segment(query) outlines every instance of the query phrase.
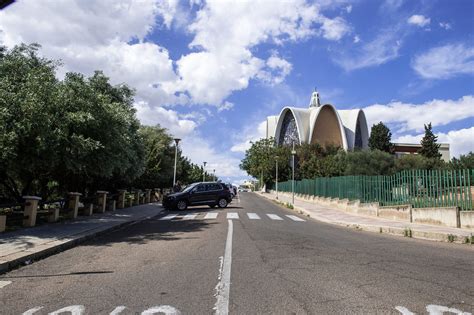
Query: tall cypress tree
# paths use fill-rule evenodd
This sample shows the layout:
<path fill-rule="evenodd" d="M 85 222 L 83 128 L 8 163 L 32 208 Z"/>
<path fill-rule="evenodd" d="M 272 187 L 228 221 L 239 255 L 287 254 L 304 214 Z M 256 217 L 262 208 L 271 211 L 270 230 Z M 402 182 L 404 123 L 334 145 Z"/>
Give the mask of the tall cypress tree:
<path fill-rule="evenodd" d="M 391 142 L 391 133 L 388 127 L 381 122 L 377 123 L 379 124 L 374 124 L 371 129 L 371 134 L 369 140 L 369 148 L 372 150 L 378 150 L 390 153 L 394 152 L 393 151 L 393 145 Z"/>
<path fill-rule="evenodd" d="M 441 145 L 437 143 L 437 136 L 433 134 L 431 122 L 427 125 L 424 125 L 425 133 L 425 134 L 421 141 L 421 148 L 418 152 L 418 153 L 427 158 L 433 158 L 440 159 L 442 155 L 439 151 L 440 146 Z"/>

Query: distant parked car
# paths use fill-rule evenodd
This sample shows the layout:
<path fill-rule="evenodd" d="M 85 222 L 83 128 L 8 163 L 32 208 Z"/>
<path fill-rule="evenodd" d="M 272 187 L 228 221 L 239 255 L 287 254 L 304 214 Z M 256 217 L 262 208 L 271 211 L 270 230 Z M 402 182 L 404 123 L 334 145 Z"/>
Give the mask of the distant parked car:
<path fill-rule="evenodd" d="M 177 209 L 182 211 L 187 209 L 188 206 L 207 205 L 212 208 L 218 206 L 221 208 L 225 208 L 232 200 L 232 196 L 229 188 L 225 184 L 217 182 L 202 182 L 198 183 L 194 183 L 186 187 L 183 191 L 167 195 L 163 199 L 163 207 L 166 209 Z"/>

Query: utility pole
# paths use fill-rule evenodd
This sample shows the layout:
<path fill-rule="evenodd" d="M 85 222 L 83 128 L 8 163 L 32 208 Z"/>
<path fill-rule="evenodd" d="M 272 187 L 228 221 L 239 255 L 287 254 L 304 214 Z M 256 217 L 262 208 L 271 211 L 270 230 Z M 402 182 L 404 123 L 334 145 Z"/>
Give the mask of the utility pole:
<path fill-rule="evenodd" d="M 295 178 L 294 180 L 295 174 L 295 156 L 296 154 L 294 140 L 292 143 L 292 152 L 291 150 L 292 158 L 292 204 L 294 207 L 295 187 Z"/>
<path fill-rule="evenodd" d="M 205 182 L 205 165 L 206 167 L 207 162 L 203 162 L 203 182 Z"/>
<path fill-rule="evenodd" d="M 278 201 L 278 155 L 275 157 L 276 161 L 276 198 Z"/>
<path fill-rule="evenodd" d="M 178 148 L 178 144 L 181 139 L 177 138 L 174 139 L 175 143 L 175 157 L 174 170 L 173 183 L 173 187 L 175 186 L 176 182 L 176 177 L 177 161 L 177 156 Z"/>

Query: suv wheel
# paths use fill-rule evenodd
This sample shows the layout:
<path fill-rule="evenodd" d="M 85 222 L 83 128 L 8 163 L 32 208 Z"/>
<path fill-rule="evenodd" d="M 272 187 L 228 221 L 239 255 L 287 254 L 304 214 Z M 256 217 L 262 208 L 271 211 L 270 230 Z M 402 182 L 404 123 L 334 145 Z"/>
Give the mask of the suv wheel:
<path fill-rule="evenodd" d="M 187 209 L 187 204 L 185 200 L 181 200 L 179 201 L 178 201 L 177 205 L 177 209 L 181 211 L 183 211 Z"/>
<path fill-rule="evenodd" d="M 222 198 L 223 199 L 219 199 L 218 204 L 218 205 L 220 208 L 224 208 L 227 207 L 228 203 L 226 199 Z"/>

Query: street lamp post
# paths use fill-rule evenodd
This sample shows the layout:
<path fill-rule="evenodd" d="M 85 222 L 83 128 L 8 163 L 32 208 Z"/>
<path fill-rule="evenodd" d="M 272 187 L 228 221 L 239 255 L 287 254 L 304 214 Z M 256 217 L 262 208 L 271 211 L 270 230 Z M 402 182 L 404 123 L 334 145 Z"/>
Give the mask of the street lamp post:
<path fill-rule="evenodd" d="M 278 199 L 278 156 L 279 155 L 275 156 L 276 162 L 276 199 Z"/>
<path fill-rule="evenodd" d="M 291 152 L 292 156 L 292 203 L 294 207 L 295 188 L 294 186 L 295 182 L 295 178 L 294 180 L 295 174 L 295 158 L 296 152 L 294 146 L 294 140 L 293 143 L 293 147 Z"/>
<path fill-rule="evenodd" d="M 216 181 L 215 171 L 217 170 L 213 169 L 213 181 Z"/>
<path fill-rule="evenodd" d="M 207 162 L 203 162 L 203 182 L 205 182 L 205 169 Z"/>
<path fill-rule="evenodd" d="M 176 182 L 176 178 L 177 162 L 177 157 L 178 147 L 179 141 L 182 139 L 176 138 L 174 139 L 175 143 L 175 157 L 174 170 L 173 183 L 173 187 L 175 186 Z"/>

